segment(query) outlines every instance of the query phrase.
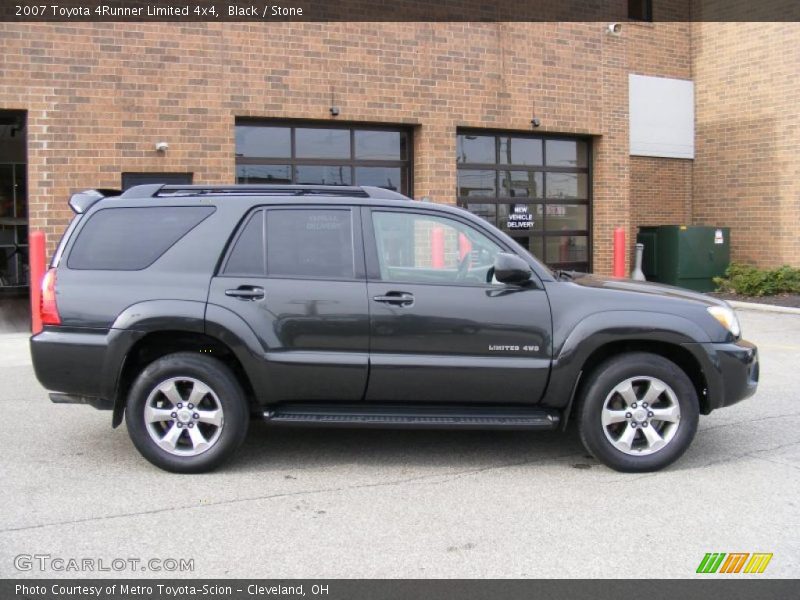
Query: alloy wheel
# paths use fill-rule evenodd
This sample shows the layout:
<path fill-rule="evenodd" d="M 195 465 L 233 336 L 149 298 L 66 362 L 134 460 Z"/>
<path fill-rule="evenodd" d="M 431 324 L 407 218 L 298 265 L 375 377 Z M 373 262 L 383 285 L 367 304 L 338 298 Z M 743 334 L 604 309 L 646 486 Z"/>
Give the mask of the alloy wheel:
<path fill-rule="evenodd" d="M 603 430 L 608 441 L 618 450 L 626 454 L 637 456 L 650 455 L 662 450 L 671 442 L 678 430 L 681 416 L 678 399 L 672 388 L 662 380 L 649 376 L 637 376 L 625 380 L 616 385 L 605 399 L 601 415 Z"/>
<path fill-rule="evenodd" d="M 222 405 L 217 395 L 208 385 L 193 377 L 173 377 L 162 382 L 153 388 L 145 403 L 144 418 L 149 435 L 158 446 L 169 453 L 178 456 L 196 456 L 210 449 L 219 439 L 224 423 L 224 418 Z"/>

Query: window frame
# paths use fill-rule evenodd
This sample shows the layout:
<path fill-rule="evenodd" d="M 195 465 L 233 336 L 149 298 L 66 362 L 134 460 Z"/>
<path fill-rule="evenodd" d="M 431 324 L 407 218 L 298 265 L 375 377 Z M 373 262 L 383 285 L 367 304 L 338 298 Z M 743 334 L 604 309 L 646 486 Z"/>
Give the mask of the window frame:
<path fill-rule="evenodd" d="M 511 247 L 501 238 L 495 235 L 493 231 L 460 216 L 416 207 L 412 210 L 387 206 L 361 206 L 361 220 L 363 229 L 366 264 L 366 278 L 368 283 L 399 285 L 419 285 L 473 287 L 495 290 L 502 286 L 489 282 L 451 282 L 388 280 L 383 279 L 381 274 L 379 253 L 372 215 L 376 213 L 398 213 L 452 221 L 475 230 L 499 247 L 501 252 L 509 253 L 519 256 L 518 247 Z M 538 274 L 532 269 L 533 276 L 538 283 Z"/>
<path fill-rule="evenodd" d="M 256 166 L 289 165 L 291 185 L 297 184 L 297 167 L 308 166 L 332 166 L 349 168 L 352 183 L 343 185 L 365 185 L 356 183 L 356 169 L 360 167 L 400 168 L 402 174 L 405 168 L 405 181 L 400 182 L 398 192 L 413 198 L 413 166 L 414 162 L 413 149 L 413 128 L 399 125 L 378 125 L 354 122 L 330 123 L 330 122 L 237 118 L 234 127 L 282 127 L 290 129 L 290 152 L 288 157 L 246 157 L 235 155 L 235 167 L 251 165 Z M 323 129 L 344 130 L 349 132 L 350 152 L 348 158 L 301 158 L 297 156 L 296 134 L 298 129 Z M 355 137 L 356 131 L 382 131 L 403 134 L 406 140 L 406 159 L 372 159 L 356 158 L 356 150 Z M 238 174 L 235 179 L 238 184 Z M 403 184 L 407 189 L 403 191 Z"/>
<path fill-rule="evenodd" d="M 360 212 L 358 206 L 345 204 L 324 205 L 318 204 L 272 204 L 255 206 L 242 217 L 228 243 L 218 270 L 215 276 L 233 279 L 243 279 L 252 278 L 268 280 L 336 281 L 366 281 L 364 249 Z M 351 236 L 353 247 L 353 261 L 354 273 L 353 277 L 334 277 L 293 275 L 273 275 L 269 274 L 267 254 L 269 246 L 267 231 L 267 221 L 270 212 L 278 210 L 310 211 L 319 210 L 349 212 L 351 217 Z M 262 233 L 263 273 L 255 274 L 227 273 L 228 264 L 238 242 L 256 212 L 262 212 Z"/>
<path fill-rule="evenodd" d="M 542 205 L 542 231 L 503 231 L 513 239 L 528 240 L 534 238 L 541 244 L 543 255 L 534 255 L 549 268 L 570 268 L 574 266 L 586 264 L 587 271 L 591 272 L 593 265 L 593 153 L 592 137 L 588 136 L 576 136 L 553 134 L 532 134 L 518 131 L 459 128 L 456 132 L 456 144 L 461 135 L 493 136 L 495 144 L 495 163 L 474 163 L 460 162 L 456 156 L 456 191 L 457 205 L 467 210 L 468 204 L 486 204 L 495 206 L 495 226 L 499 227 L 499 206 L 517 204 Z M 542 165 L 515 165 L 502 163 L 500 155 L 501 137 L 536 139 L 542 140 Z M 547 187 L 547 173 L 585 174 L 587 181 L 586 199 L 548 198 Z M 586 144 L 586 167 L 547 166 L 547 141 L 582 142 Z M 587 261 L 562 262 L 550 260 L 546 252 L 547 237 L 587 237 Z M 551 205 L 573 205 L 586 206 L 587 220 L 586 229 L 578 229 L 547 231 L 547 207 Z M 542 173 L 542 188 L 541 197 L 518 197 L 504 195 L 501 185 L 504 172 Z M 461 171 L 482 170 L 494 171 L 494 183 L 496 192 L 494 196 L 461 196 L 458 176 Z"/>

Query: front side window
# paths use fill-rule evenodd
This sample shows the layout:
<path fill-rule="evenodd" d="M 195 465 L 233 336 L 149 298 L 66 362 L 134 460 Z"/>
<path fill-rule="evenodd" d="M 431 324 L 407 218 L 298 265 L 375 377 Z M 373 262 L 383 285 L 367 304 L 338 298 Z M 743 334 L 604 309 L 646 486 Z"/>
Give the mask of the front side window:
<path fill-rule="evenodd" d="M 372 215 L 381 280 L 385 281 L 419 283 L 464 284 L 484 284 L 492 281 L 492 268 L 496 255 L 503 250 L 478 230 L 459 221 L 417 213 L 386 212 L 374 211 Z"/>

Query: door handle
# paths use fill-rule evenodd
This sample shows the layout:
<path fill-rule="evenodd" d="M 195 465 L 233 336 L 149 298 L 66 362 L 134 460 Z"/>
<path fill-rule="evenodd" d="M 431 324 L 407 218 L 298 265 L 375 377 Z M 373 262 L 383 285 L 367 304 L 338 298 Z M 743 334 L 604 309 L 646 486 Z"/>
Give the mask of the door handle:
<path fill-rule="evenodd" d="M 243 300 L 255 300 L 264 298 L 264 289 L 256 286 L 241 286 L 237 288 L 225 290 L 225 295 L 229 297 L 234 297 Z"/>
<path fill-rule="evenodd" d="M 373 301 L 401 306 L 411 306 L 414 302 L 414 298 L 413 294 L 402 292 L 395 292 L 391 291 L 384 295 L 377 295 L 373 297 Z"/>

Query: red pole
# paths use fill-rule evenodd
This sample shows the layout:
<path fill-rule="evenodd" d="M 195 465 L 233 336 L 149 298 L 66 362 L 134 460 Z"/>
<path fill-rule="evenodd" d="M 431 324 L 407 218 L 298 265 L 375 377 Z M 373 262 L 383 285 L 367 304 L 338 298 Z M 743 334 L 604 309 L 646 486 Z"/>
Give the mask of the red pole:
<path fill-rule="evenodd" d="M 437 269 L 443 269 L 445 265 L 445 233 L 442 227 L 434 226 L 431 231 L 431 258 L 432 268 Z"/>
<path fill-rule="evenodd" d="M 42 329 L 40 310 L 41 298 L 41 284 L 45 273 L 46 261 L 46 242 L 45 233 L 38 231 L 33 231 L 29 233 L 29 282 L 31 306 L 31 315 L 32 331 L 34 334 L 39 333 Z"/>
<path fill-rule="evenodd" d="M 619 227 L 614 229 L 613 246 L 613 276 L 623 278 L 625 277 L 625 259 L 626 237 L 625 228 Z"/>
<path fill-rule="evenodd" d="M 458 239 L 459 241 L 459 260 L 463 260 L 465 256 L 469 254 L 472 249 L 472 245 L 470 241 L 465 234 L 459 233 Z"/>

